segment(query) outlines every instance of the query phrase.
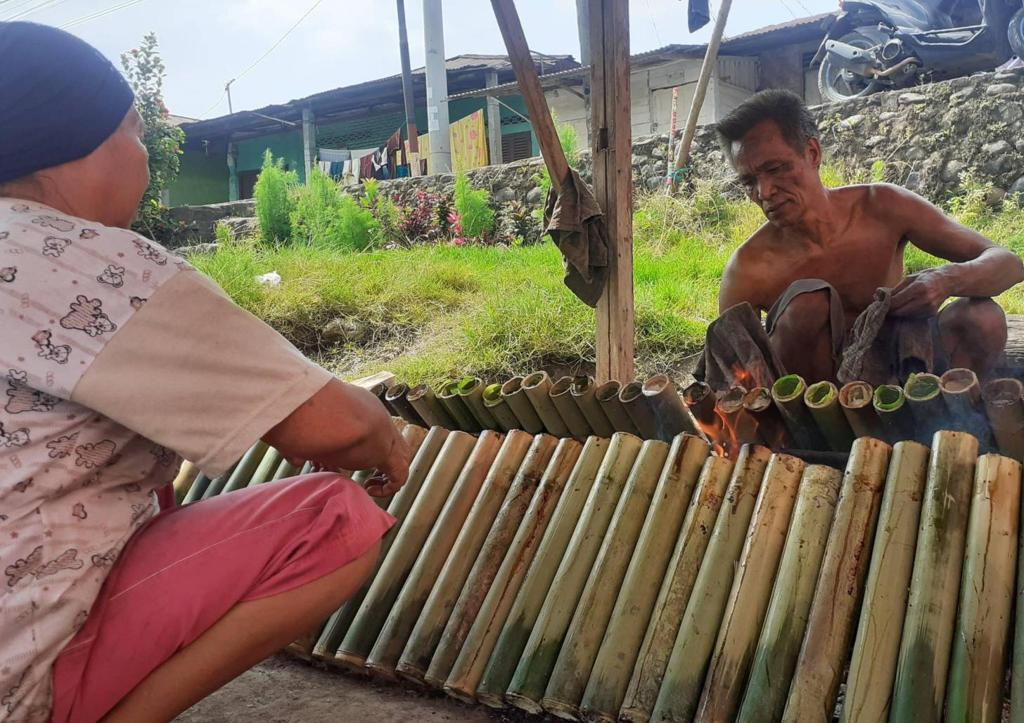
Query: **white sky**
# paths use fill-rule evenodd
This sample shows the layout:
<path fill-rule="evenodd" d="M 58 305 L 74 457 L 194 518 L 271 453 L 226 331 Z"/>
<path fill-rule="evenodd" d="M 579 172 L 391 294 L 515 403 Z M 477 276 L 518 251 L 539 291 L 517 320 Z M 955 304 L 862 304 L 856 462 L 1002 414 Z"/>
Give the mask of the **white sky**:
<path fill-rule="evenodd" d="M 0 20 L 16 18 L 61 26 L 111 8 L 113 12 L 69 27 L 117 63 L 121 52 L 136 46 L 147 31 L 156 31 L 167 70 L 165 97 L 172 113 L 194 117 L 213 117 L 228 112 L 223 86 L 267 50 L 313 5 L 314 0 L 0 0 Z M 232 86 L 234 110 L 250 109 L 400 72 L 395 0 L 324 0 L 268 57 Z M 631 0 L 631 50 L 635 53 L 668 44 L 705 42 L 711 26 L 692 36 L 687 32 L 685 0 Z M 547 53 L 569 53 L 579 59 L 574 0 L 517 0 L 517 5 L 531 49 Z M 444 0 L 446 57 L 464 53 L 505 53 L 488 0 Z M 835 9 L 838 0 L 734 0 L 725 35 L 734 35 L 766 25 Z M 421 0 L 405 0 L 412 66 L 424 65 Z"/>

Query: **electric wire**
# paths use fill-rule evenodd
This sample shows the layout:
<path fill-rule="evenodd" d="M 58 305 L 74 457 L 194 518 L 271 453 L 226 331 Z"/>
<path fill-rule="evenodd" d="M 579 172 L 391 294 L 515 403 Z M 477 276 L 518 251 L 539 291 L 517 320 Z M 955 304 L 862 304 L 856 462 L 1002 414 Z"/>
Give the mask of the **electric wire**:
<path fill-rule="evenodd" d="M 18 6 L 6 9 L 12 10 L 11 14 L 4 17 L 2 21 L 7 22 L 18 20 L 38 11 L 51 8 L 61 4 L 68 0 L 43 0 L 43 1 L 31 7 L 25 7 L 31 3 L 22 3 Z"/>
<path fill-rule="evenodd" d="M 71 20 L 59 26 L 60 29 L 68 29 L 114 13 L 119 11 L 139 4 L 146 0 L 127 0 L 127 1 Z"/>

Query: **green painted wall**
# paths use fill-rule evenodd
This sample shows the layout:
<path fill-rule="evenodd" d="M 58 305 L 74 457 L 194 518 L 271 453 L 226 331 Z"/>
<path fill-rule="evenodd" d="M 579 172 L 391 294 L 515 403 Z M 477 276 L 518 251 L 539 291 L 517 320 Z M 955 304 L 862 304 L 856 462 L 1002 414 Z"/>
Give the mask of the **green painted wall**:
<path fill-rule="evenodd" d="M 206 154 L 201 151 L 186 150 L 182 155 L 179 175 L 169 187 L 170 205 L 174 206 L 218 203 L 228 200 L 228 170 L 223 152 Z"/>
<path fill-rule="evenodd" d="M 265 152 L 268 148 L 275 158 L 284 158 L 287 169 L 297 171 L 300 182 L 305 182 L 304 154 L 301 129 L 269 135 L 237 142 L 237 172 L 243 172 L 261 169 Z"/>

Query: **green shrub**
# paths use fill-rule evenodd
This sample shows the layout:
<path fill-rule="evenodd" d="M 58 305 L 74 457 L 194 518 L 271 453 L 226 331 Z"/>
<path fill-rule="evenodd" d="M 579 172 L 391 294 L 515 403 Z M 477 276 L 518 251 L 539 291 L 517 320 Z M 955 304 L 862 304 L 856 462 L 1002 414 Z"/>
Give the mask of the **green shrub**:
<path fill-rule="evenodd" d="M 337 236 L 339 232 L 338 226 L 342 199 L 337 184 L 318 168 L 313 167 L 305 185 L 298 188 L 294 195 L 295 202 L 290 217 L 292 240 L 310 245 L 336 246 L 344 245 Z"/>
<path fill-rule="evenodd" d="M 347 250 L 362 251 L 368 249 L 373 245 L 378 231 L 379 225 L 371 212 L 349 196 L 343 196 L 341 200 L 338 213 L 337 232 L 332 238 L 336 240 L 336 245 Z"/>
<path fill-rule="evenodd" d="M 467 177 L 463 174 L 459 174 L 455 179 L 454 200 L 454 206 L 459 215 L 463 234 L 469 238 L 484 238 L 494 229 L 494 213 L 488 203 L 489 195 L 486 190 L 475 190 L 471 188 Z"/>
<path fill-rule="evenodd" d="M 265 153 L 262 167 L 254 189 L 257 219 L 263 240 L 268 243 L 285 243 L 291 239 L 291 215 L 293 203 L 292 191 L 298 184 L 297 174 L 293 171 L 285 171 L 282 158 L 275 161 L 269 148 Z"/>

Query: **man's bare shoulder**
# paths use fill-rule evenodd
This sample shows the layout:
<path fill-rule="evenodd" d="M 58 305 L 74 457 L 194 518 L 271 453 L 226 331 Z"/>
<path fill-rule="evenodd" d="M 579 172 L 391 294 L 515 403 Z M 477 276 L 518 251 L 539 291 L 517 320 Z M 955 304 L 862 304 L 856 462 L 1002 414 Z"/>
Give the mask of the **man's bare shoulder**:
<path fill-rule="evenodd" d="M 914 192 L 894 184 L 886 183 L 871 183 L 867 184 L 855 184 L 831 189 L 830 194 L 832 201 L 846 206 L 855 213 L 868 212 L 875 217 L 898 216 L 925 205 L 930 205 L 928 201 Z"/>
<path fill-rule="evenodd" d="M 765 223 L 734 250 L 729 260 L 729 266 L 740 266 L 757 265 L 773 255 L 773 251 L 778 241 L 778 231 L 771 224 Z"/>

